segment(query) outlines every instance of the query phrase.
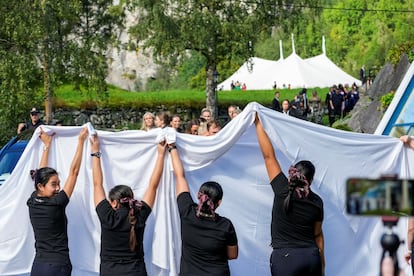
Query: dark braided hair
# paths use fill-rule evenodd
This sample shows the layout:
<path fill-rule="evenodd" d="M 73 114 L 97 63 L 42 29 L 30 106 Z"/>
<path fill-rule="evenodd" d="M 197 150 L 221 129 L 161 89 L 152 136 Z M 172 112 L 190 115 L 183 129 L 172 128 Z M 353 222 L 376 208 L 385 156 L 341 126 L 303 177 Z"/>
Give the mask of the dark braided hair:
<path fill-rule="evenodd" d="M 222 188 L 219 183 L 213 181 L 209 181 L 202 184 L 200 188 L 198 193 L 198 197 L 199 201 L 196 214 L 198 218 L 199 216 L 211 217 L 214 221 L 215 217 L 215 210 L 218 206 L 219 201 L 223 198 L 223 192 Z"/>
<path fill-rule="evenodd" d="M 34 182 L 35 189 L 38 190 L 38 184 L 45 186 L 48 182 L 51 176 L 52 177 L 54 175 L 58 175 L 57 171 L 55 169 L 48 167 L 44 167 L 39 169 L 34 170 L 30 170 L 30 175 L 32 179 Z"/>
<path fill-rule="evenodd" d="M 117 185 L 110 190 L 109 195 L 109 199 L 112 201 L 117 201 L 123 206 L 129 209 L 128 220 L 131 226 L 130 233 L 129 243 L 130 251 L 133 252 L 135 251 L 137 244 L 136 236 L 135 231 L 135 227 L 137 220 L 135 214 L 135 212 L 139 210 L 143 206 L 141 202 L 134 199 L 133 191 L 129 186 L 123 185 Z"/>
<path fill-rule="evenodd" d="M 289 185 L 289 192 L 284 201 L 284 210 L 287 215 L 291 209 L 291 198 L 295 191 L 298 198 L 306 198 L 309 194 L 309 189 L 315 173 L 315 167 L 311 162 L 306 160 L 302 160 L 297 163 L 289 168 L 289 177 L 288 181 Z"/>

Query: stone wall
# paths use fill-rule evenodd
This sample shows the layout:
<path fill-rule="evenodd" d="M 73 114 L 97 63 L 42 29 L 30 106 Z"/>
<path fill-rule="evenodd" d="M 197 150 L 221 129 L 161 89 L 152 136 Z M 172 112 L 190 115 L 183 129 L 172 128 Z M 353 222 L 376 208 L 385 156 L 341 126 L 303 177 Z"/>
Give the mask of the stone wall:
<path fill-rule="evenodd" d="M 159 106 L 156 111 L 145 109 L 140 110 L 134 109 L 123 109 L 115 110 L 107 109 L 85 110 L 79 110 L 59 109 L 54 112 L 54 121 L 61 121 L 63 125 L 80 126 L 88 122 L 92 123 L 96 129 L 111 129 L 115 130 L 128 129 L 139 129 L 141 125 L 143 115 L 147 112 L 157 113 L 159 111 L 166 111 L 171 115 L 178 114 L 182 121 L 182 126 L 185 127 L 187 122 L 200 116 L 200 110 L 177 107 L 173 106 L 168 108 L 164 106 Z M 227 107 L 220 107 L 219 110 L 220 115 L 218 119 L 223 124 L 228 121 L 227 111 Z"/>

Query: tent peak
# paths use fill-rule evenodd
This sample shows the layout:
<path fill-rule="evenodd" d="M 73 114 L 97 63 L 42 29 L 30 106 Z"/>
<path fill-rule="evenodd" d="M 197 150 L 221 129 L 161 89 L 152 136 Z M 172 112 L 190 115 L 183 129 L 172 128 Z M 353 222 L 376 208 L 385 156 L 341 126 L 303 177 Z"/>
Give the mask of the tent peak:
<path fill-rule="evenodd" d="M 295 54 L 296 54 L 294 40 L 294 35 L 292 32 L 291 36 L 292 44 L 292 53 Z"/>

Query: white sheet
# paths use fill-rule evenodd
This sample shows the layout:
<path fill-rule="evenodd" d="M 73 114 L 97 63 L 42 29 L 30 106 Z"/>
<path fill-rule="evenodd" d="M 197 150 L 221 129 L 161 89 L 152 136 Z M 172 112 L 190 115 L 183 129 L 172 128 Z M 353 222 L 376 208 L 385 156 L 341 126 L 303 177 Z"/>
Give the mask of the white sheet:
<path fill-rule="evenodd" d="M 302 159 L 312 160 L 316 167 L 316 176 L 311 188 L 324 199 L 325 217 L 323 228 L 325 236 L 326 275 L 377 275 L 381 253 L 380 237 L 384 230 L 380 219 L 348 217 L 345 213 L 345 182 L 348 177 L 377 177 L 385 173 L 396 173 L 402 178 L 411 177 L 414 170 L 414 151 L 404 147 L 398 139 L 390 137 L 345 132 L 299 120 L 268 109 L 256 103 L 250 103 L 244 111 L 215 136 L 205 137 L 177 133 L 177 144 L 183 161 L 191 191 L 194 196 L 200 185 L 207 180 L 217 181 L 223 186 L 224 192 L 223 204 L 218 208 L 218 213 L 231 219 L 235 226 L 239 241 L 239 258 L 230 262 L 232 275 L 264 276 L 269 274 L 270 240 L 270 225 L 273 194 L 268 181 L 263 160 L 257 142 L 253 121 L 256 110 L 276 148 L 276 152 L 285 173 L 290 165 Z M 0 275 L 24 274 L 29 272 L 34 255 L 34 241 L 26 204 L 27 199 L 34 188 L 28 171 L 38 167 L 43 145 L 36 132 L 10 178 L 0 188 Z M 104 180 L 106 191 L 115 184 L 131 185 L 138 199 L 143 195 L 156 159 L 155 140 L 159 130 L 147 132 L 135 131 L 112 132 L 98 131 L 101 140 Z M 174 181 L 169 156 L 166 152 L 165 167 L 154 208 L 146 227 L 144 244 L 147 268 L 150 275 L 178 275 L 180 253 L 180 232 L 174 190 Z M 96 275 L 99 270 L 100 228 L 93 204 L 92 191 L 90 145 L 86 145 L 77 185 L 67 209 L 70 253 L 73 266 L 73 275 Z M 46 127 L 56 133 L 50 154 L 50 166 L 57 168 L 63 186 L 73 156 L 80 127 L 55 127 Z M 395 230 L 403 240 L 406 233 L 406 219 L 401 218 Z M 401 245 L 398 251 L 400 265 L 409 273 L 409 268 L 402 259 L 406 245 Z"/>

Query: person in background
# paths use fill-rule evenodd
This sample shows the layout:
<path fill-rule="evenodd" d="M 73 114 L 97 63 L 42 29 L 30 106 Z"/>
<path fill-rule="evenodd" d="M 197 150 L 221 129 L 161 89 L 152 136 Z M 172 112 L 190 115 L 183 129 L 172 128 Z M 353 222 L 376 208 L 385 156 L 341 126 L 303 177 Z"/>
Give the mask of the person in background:
<path fill-rule="evenodd" d="M 280 91 L 276 91 L 274 95 L 274 97 L 272 101 L 272 109 L 276 111 L 281 112 L 280 99 Z"/>
<path fill-rule="evenodd" d="M 228 105 L 228 113 L 229 121 L 233 119 L 235 117 L 234 114 L 235 110 L 238 109 L 238 106 L 234 105 L 230 105 L 229 107 Z"/>
<path fill-rule="evenodd" d="M 365 68 L 365 65 L 362 65 L 361 69 L 360 67 L 360 79 L 362 83 L 363 86 L 365 84 L 367 80 Z"/>
<path fill-rule="evenodd" d="M 44 145 L 39 169 L 30 171 L 31 176 L 34 181 L 35 190 L 27 201 L 30 219 L 33 228 L 35 240 L 35 250 L 36 252 L 31 271 L 31 276 L 70 276 L 72 269 L 69 253 L 67 227 L 68 222 L 65 211 L 75 187 L 82 160 L 84 145 L 88 133 L 87 128 L 83 128 L 79 134 L 77 147 L 70 167 L 68 177 L 61 191 L 60 186 L 60 180 L 56 170 L 48 166 L 49 153 L 54 135 L 47 135 L 42 129 L 40 133 L 40 138 Z"/>
<path fill-rule="evenodd" d="M 207 123 L 207 128 L 208 136 L 211 136 L 216 134 L 221 130 L 221 126 L 219 122 L 220 121 L 213 120 Z"/>
<path fill-rule="evenodd" d="M 222 202 L 223 192 L 221 185 L 217 182 L 209 181 L 202 184 L 197 194 L 198 204 L 194 202 L 191 196 L 181 160 L 175 144 L 169 144 L 168 149 L 171 157 L 176 183 L 176 195 L 181 224 L 182 252 L 180 266 L 180 276 L 203 276 L 218 275 L 225 276 L 230 275 L 228 260 L 236 259 L 238 256 L 238 243 L 235 228 L 230 220 L 217 214 L 216 210 Z"/>
<path fill-rule="evenodd" d="M 233 119 L 239 115 L 242 111 L 242 109 L 241 109 L 237 106 L 235 110 L 234 109 L 232 116 L 233 114 Z"/>
<path fill-rule="evenodd" d="M 281 112 L 285 115 L 290 115 L 290 101 L 287 99 L 286 99 L 282 101 L 282 108 Z"/>
<path fill-rule="evenodd" d="M 40 111 L 36 107 L 32 107 L 30 111 L 30 121 L 29 121 L 25 123 L 19 123 L 18 126 L 17 130 L 17 134 L 19 134 L 23 131 L 29 129 L 36 129 L 38 126 L 43 125 L 44 125 L 44 123 L 40 118 Z"/>
<path fill-rule="evenodd" d="M 312 96 L 310 100 L 309 101 L 310 109 L 310 113 L 308 116 L 309 121 L 320 124 L 322 124 L 322 117 L 323 115 L 322 110 L 322 106 L 321 99 L 318 95 L 317 91 L 315 90 L 313 91 L 312 92 Z"/>
<path fill-rule="evenodd" d="M 157 128 L 164 128 L 168 125 L 170 121 L 168 113 L 163 111 L 161 111 L 157 113 L 155 117 L 154 123 Z"/>
<path fill-rule="evenodd" d="M 182 132 L 181 127 L 181 120 L 179 116 L 179 115 L 176 114 L 171 117 L 170 126 L 176 130 L 178 132 Z"/>
<path fill-rule="evenodd" d="M 194 120 L 190 120 L 187 124 L 187 127 L 185 133 L 194 135 L 198 135 L 198 129 L 200 125 L 200 124 L 199 120 L 196 119 L 192 119 Z"/>
<path fill-rule="evenodd" d="M 202 117 L 200 117 L 199 120 L 199 126 L 197 130 L 197 135 L 202 136 L 208 136 L 208 132 L 207 125 L 209 121 L 208 121 Z"/>
<path fill-rule="evenodd" d="M 201 111 L 201 115 L 200 117 L 205 119 L 208 123 L 211 119 L 212 121 L 212 114 L 211 110 L 207 108 L 203 108 Z"/>
<path fill-rule="evenodd" d="M 94 191 L 94 202 L 101 227 L 101 249 L 100 276 L 119 275 L 127 276 L 131 275 L 143 276 L 147 275 L 144 259 L 143 242 L 143 238 L 146 220 L 150 214 L 155 201 L 157 190 L 164 166 L 165 145 L 165 141 L 158 144 L 157 149 L 158 153 L 156 162 L 151 175 L 148 186 L 141 200 L 135 200 L 132 189 L 126 185 L 116 185 L 109 192 L 108 199 L 106 199 L 101 164 L 101 154 L 98 135 L 94 135 L 90 138 L 91 150 L 93 183 Z"/>
<path fill-rule="evenodd" d="M 321 198 L 311 190 L 311 186 L 315 171 L 315 167 L 310 161 L 304 160 L 300 161 L 289 168 L 289 175 L 288 179 L 282 171 L 278 160 L 277 160 L 273 146 L 256 112 L 255 124 L 259 144 L 264 160 L 270 183 L 274 193 L 274 199 L 272 212 L 271 233 L 273 250 L 270 263 L 272 275 L 281 275 L 285 276 L 296 275 L 308 275 L 317 276 L 324 275 L 325 262 L 324 251 L 324 238 L 322 228 L 322 223 L 324 214 L 323 207 L 323 202 Z"/>
<path fill-rule="evenodd" d="M 151 129 L 155 128 L 154 120 L 155 118 L 154 114 L 150 112 L 147 112 L 143 115 L 142 119 L 141 128 L 139 129 L 147 131 Z"/>

